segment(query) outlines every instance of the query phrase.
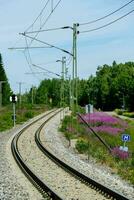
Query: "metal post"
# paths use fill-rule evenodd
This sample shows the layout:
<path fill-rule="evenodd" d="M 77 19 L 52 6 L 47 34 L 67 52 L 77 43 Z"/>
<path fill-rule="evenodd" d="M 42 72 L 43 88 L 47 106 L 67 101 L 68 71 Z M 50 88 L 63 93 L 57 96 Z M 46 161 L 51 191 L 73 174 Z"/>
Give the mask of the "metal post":
<path fill-rule="evenodd" d="M 78 35 L 77 26 L 78 28 L 79 24 L 73 24 L 73 62 L 72 77 L 72 112 L 75 113 L 76 113 L 78 101 L 78 98 L 77 85 L 78 80 L 76 79 L 78 79 L 77 74 L 77 33 Z"/>
<path fill-rule="evenodd" d="M 21 96 L 21 88 L 22 84 L 25 84 L 22 82 L 18 82 L 19 86 L 19 108 L 21 108 L 22 101 Z"/>
<path fill-rule="evenodd" d="M 15 103 L 13 103 L 13 125 L 15 128 L 16 115 Z"/>

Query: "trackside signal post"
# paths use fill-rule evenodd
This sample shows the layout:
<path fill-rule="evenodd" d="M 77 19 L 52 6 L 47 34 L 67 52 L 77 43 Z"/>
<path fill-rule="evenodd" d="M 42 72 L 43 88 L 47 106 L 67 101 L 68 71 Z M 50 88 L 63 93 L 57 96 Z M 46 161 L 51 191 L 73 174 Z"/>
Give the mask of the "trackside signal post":
<path fill-rule="evenodd" d="M 10 100 L 13 104 L 13 125 L 15 128 L 16 115 L 16 106 L 15 105 L 17 101 L 17 97 L 14 93 L 11 97 L 10 95 Z"/>

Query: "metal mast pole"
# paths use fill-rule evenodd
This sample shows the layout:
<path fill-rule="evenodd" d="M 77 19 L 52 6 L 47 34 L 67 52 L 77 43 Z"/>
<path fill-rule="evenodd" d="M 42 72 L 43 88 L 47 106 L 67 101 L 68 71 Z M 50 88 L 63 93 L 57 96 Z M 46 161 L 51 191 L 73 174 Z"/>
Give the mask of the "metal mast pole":
<path fill-rule="evenodd" d="M 73 24 L 73 62 L 72 77 L 72 112 L 75 113 L 77 109 L 78 99 L 77 101 L 78 96 L 77 87 L 77 78 L 78 80 L 77 75 L 77 33 L 78 35 L 77 26 L 78 28 L 79 24 Z"/>
<path fill-rule="evenodd" d="M 19 86 L 19 108 L 21 108 L 22 99 L 21 98 L 21 87 L 23 83 L 24 82 L 18 82 Z"/>

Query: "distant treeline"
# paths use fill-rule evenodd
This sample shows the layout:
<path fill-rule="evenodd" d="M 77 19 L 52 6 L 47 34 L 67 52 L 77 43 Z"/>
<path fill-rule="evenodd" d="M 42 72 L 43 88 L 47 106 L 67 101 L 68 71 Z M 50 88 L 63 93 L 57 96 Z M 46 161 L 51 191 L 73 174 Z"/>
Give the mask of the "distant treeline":
<path fill-rule="evenodd" d="M 90 76 L 87 80 L 83 79 L 82 80 L 78 80 L 78 104 L 82 106 L 86 105 L 86 104 L 90 103 L 94 105 L 94 107 L 99 108 L 103 110 L 112 110 L 116 108 L 121 108 L 126 109 L 132 111 L 134 111 L 134 62 L 128 62 L 124 64 L 120 63 L 121 64 L 117 64 L 114 60 L 112 66 L 106 65 L 106 64 L 97 68 L 96 76 Z M 40 84 L 38 88 L 34 88 L 33 92 L 32 89 L 28 95 L 29 97 L 29 101 L 31 101 L 31 97 L 33 98 L 35 103 L 41 103 L 50 104 L 50 103 L 54 106 L 59 106 L 60 100 L 60 96 L 61 80 L 59 79 L 44 79 Z M 66 80 L 64 84 L 65 84 L 65 90 L 64 94 L 65 100 L 65 104 L 68 105 L 69 103 L 69 80 Z M 32 97 L 32 93 L 34 94 L 33 97 Z"/>
<path fill-rule="evenodd" d="M 127 62 L 123 65 L 122 63 L 118 64 L 114 61 L 111 66 L 107 65 L 99 66 L 96 72 L 96 76 L 91 76 L 87 79 L 78 79 L 78 103 L 80 106 L 84 106 L 89 103 L 94 105 L 95 108 L 99 108 L 102 110 L 113 110 L 117 108 L 122 108 L 130 111 L 134 111 L 134 62 Z M 23 95 L 23 99 L 25 99 L 25 102 L 39 104 L 50 104 L 53 106 L 60 106 L 60 101 L 61 97 L 60 93 L 61 89 L 61 80 L 53 78 L 54 79 L 46 79 L 41 82 L 38 88 L 34 87 L 27 93 Z M 12 93 L 4 68 L 1 53 L 0 56 L 0 81 L 6 81 L 2 85 L 2 104 L 5 105 L 9 103 L 9 97 Z M 70 99 L 70 81 L 66 80 L 64 83 L 64 105 L 69 105 Z"/>

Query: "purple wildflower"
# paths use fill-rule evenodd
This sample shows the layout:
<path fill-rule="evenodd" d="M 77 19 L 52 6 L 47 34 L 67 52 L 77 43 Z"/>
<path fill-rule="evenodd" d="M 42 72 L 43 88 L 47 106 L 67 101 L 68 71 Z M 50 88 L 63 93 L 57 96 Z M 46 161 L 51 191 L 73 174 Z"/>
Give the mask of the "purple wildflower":
<path fill-rule="evenodd" d="M 95 132 L 103 133 L 107 133 L 112 135 L 116 135 L 123 132 L 125 130 L 123 128 L 119 128 L 115 127 L 106 126 L 102 125 L 104 126 L 92 127 Z"/>

